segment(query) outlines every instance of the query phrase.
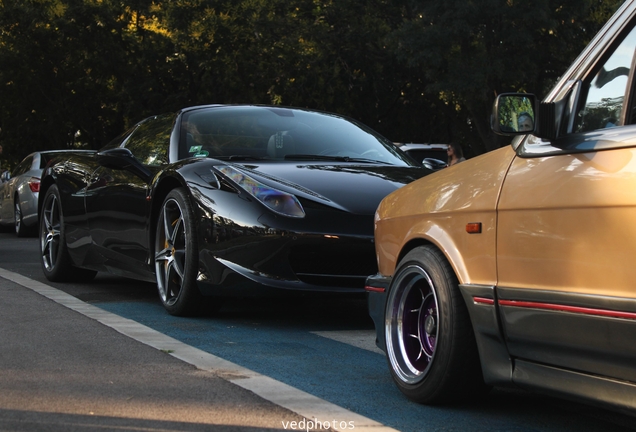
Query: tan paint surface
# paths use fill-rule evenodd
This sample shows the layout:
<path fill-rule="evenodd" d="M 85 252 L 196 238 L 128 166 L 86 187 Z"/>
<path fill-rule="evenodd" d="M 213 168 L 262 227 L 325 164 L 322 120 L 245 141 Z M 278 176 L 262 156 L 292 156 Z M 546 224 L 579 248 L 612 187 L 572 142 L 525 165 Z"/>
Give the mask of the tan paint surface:
<path fill-rule="evenodd" d="M 499 208 L 498 250 L 499 286 L 545 289 L 625 297 L 633 297 L 636 292 L 636 267 L 634 260 L 636 253 L 636 149 L 609 150 L 592 153 L 564 155 L 530 159 L 516 158 L 504 183 Z"/>
<path fill-rule="evenodd" d="M 448 257 L 462 283 L 494 284 L 496 280 L 496 263 L 495 208 L 503 178 L 514 155 L 512 148 L 506 147 L 445 169 L 408 185 L 386 197 L 380 205 L 376 217 L 376 248 L 378 255 L 380 274 L 392 275 L 395 270 L 400 252 L 410 240 L 421 239 L 435 243 Z M 482 234 L 467 234 L 466 223 L 482 222 Z"/>

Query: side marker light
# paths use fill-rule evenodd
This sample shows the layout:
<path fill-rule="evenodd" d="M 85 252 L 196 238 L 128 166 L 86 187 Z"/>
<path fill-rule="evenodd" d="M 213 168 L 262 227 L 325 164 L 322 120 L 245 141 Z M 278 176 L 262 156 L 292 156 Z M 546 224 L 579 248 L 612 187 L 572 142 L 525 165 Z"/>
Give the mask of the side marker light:
<path fill-rule="evenodd" d="M 482 224 L 479 222 L 475 223 L 468 223 L 466 226 L 466 232 L 470 234 L 478 234 L 482 232 Z"/>
<path fill-rule="evenodd" d="M 375 287 L 369 286 L 365 286 L 365 290 L 368 292 L 376 292 L 383 293 L 385 292 L 385 288 Z"/>

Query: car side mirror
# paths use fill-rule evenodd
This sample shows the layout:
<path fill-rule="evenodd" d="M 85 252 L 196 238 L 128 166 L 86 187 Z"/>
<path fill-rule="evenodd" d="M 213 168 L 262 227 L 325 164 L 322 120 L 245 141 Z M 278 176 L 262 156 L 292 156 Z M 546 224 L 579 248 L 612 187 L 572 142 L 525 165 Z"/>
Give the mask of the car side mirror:
<path fill-rule="evenodd" d="M 150 171 L 137 160 L 129 149 L 118 147 L 98 152 L 96 158 L 99 165 L 108 168 L 113 169 L 126 170 L 135 174 L 147 181 L 152 175 Z"/>
<path fill-rule="evenodd" d="M 422 165 L 426 168 L 436 171 L 440 170 L 446 167 L 447 163 L 441 160 L 433 158 L 424 158 L 422 161 Z"/>
<path fill-rule="evenodd" d="M 6 170 L 8 171 L 3 171 L 1 175 L 0 173 L 0 180 L 1 182 L 5 182 L 11 179 L 10 171 Z"/>
<path fill-rule="evenodd" d="M 535 113 L 535 96 L 531 94 L 513 93 L 505 93 L 499 95 L 494 104 L 491 119 L 491 129 L 497 134 L 509 136 L 529 134 L 536 132 Z"/>
<path fill-rule="evenodd" d="M 535 96 L 531 94 L 517 93 L 504 93 L 499 95 L 494 103 L 491 118 L 491 128 L 496 134 L 511 136 L 531 133 L 540 138 L 553 140 L 574 130 L 575 114 L 581 92 L 582 84 L 580 80 L 572 80 L 557 94 L 551 98 L 552 102 L 543 102 L 536 104 Z M 530 121 L 527 121 L 526 114 L 530 115 L 532 122 L 532 127 L 530 130 Z"/>

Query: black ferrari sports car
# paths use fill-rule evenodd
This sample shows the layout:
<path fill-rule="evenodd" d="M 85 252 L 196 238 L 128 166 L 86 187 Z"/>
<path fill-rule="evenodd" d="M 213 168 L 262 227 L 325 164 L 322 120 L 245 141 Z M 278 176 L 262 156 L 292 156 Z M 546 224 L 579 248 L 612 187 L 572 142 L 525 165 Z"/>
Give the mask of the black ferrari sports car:
<path fill-rule="evenodd" d="M 46 168 L 41 180 L 39 205 L 41 262 L 45 276 L 52 281 L 92 279 L 98 270 L 157 283 L 160 298 L 168 312 L 178 316 L 201 312 L 201 307 L 214 308 L 214 299 L 251 294 L 256 290 L 279 289 L 352 293 L 364 293 L 365 277 L 377 272 L 373 235 L 374 213 L 382 198 L 398 188 L 431 172 L 417 163 L 382 136 L 358 122 L 331 113 L 282 107 L 209 105 L 193 107 L 145 119 L 96 152 L 69 152 L 57 154 Z"/>

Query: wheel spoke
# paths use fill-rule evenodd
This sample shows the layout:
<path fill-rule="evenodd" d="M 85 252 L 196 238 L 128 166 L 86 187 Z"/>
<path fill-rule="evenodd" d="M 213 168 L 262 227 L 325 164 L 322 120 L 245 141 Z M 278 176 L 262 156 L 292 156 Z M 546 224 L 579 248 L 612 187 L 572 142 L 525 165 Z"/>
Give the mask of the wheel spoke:
<path fill-rule="evenodd" d="M 177 219 L 172 222 L 173 229 L 172 230 L 172 234 L 170 238 L 170 241 L 173 247 L 177 244 L 178 237 L 181 233 L 182 228 L 183 224 L 183 219 L 181 215 L 177 218 Z"/>
<path fill-rule="evenodd" d="M 163 216 L 162 214 L 163 227 L 164 239 L 163 239 L 167 247 L 172 245 L 169 243 L 172 238 L 171 230 L 172 226 L 169 216 L 168 211 L 168 207 L 166 204 L 162 210 Z"/>
<path fill-rule="evenodd" d="M 170 257 L 170 253 L 171 249 L 170 248 L 166 248 L 155 254 L 155 260 L 156 262 L 160 262 L 169 261 Z"/>
<path fill-rule="evenodd" d="M 432 356 L 425 348 L 425 343 L 426 333 L 422 331 L 424 326 L 420 325 L 424 322 L 426 314 L 422 315 L 425 302 L 425 294 L 419 289 L 414 289 L 419 295 L 419 299 L 412 300 L 420 302 L 417 307 L 410 309 L 410 313 L 415 315 L 408 319 L 410 322 L 414 322 L 414 328 L 411 332 L 407 334 L 407 337 L 414 339 L 417 344 L 412 356 L 415 357 L 413 363 L 416 363 L 424 357 L 430 360 Z M 416 333 L 412 331 L 416 329 Z"/>
<path fill-rule="evenodd" d="M 159 223 L 162 228 L 159 232 L 156 244 L 155 265 L 158 278 L 158 288 L 163 301 L 168 304 L 174 303 L 178 298 L 184 282 L 185 272 L 185 254 L 184 229 L 185 223 L 179 206 L 177 202 L 173 200 L 168 200 L 163 207 Z"/>
<path fill-rule="evenodd" d="M 22 220 L 21 206 L 20 208 L 19 202 L 15 204 L 14 218 L 15 230 L 18 235 L 20 232 Z"/>
<path fill-rule="evenodd" d="M 45 208 L 43 212 L 43 221 L 44 231 L 42 234 L 41 247 L 41 251 L 45 266 L 48 270 L 52 270 L 57 258 L 58 248 L 61 233 L 60 228 L 57 199 L 55 196 L 51 196 L 45 205 Z"/>
<path fill-rule="evenodd" d="M 175 253 L 174 258 L 171 263 L 174 270 L 182 281 L 184 277 L 183 258 L 185 254 L 186 253 L 178 251 L 176 252 Z"/>
<path fill-rule="evenodd" d="M 179 285 L 180 287 L 184 277 L 185 242 L 181 241 L 184 236 L 183 230 L 184 224 L 183 217 L 180 210 L 178 216 L 172 223 L 172 230 L 169 242 L 172 249 L 172 256 L 171 265 L 174 270 L 180 279 Z M 175 210 L 178 210 L 178 206 Z"/>

